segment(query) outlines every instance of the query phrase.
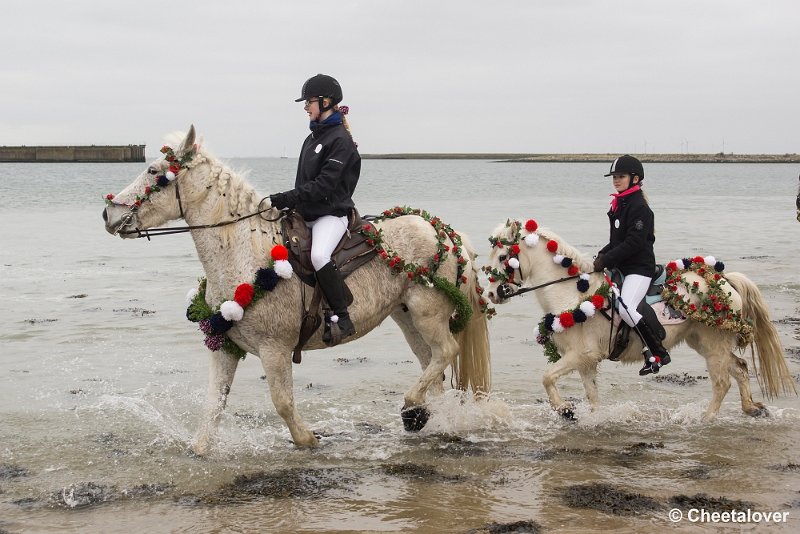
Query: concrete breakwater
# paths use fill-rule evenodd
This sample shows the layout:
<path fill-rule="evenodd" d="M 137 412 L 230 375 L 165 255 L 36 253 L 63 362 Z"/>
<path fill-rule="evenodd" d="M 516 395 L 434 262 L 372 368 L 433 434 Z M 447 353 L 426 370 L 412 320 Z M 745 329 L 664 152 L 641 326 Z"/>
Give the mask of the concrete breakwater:
<path fill-rule="evenodd" d="M 535 162 L 611 162 L 621 154 L 599 153 L 532 154 L 528 153 L 400 153 L 398 154 L 363 154 L 362 159 L 465 159 L 490 160 L 501 162 L 518 162 L 522 163 Z M 800 163 L 800 154 L 739 154 L 727 153 L 705 154 L 667 154 L 631 154 L 638 158 L 644 163 Z"/>
<path fill-rule="evenodd" d="M 0 162 L 145 162 L 145 145 L 130 145 L 112 146 L 90 145 L 88 146 L 0 146 Z"/>

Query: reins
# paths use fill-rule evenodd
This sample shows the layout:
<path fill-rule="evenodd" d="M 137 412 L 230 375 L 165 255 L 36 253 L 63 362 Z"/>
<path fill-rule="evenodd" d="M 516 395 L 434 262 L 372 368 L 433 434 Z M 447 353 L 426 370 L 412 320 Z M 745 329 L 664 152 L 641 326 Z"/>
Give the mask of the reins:
<path fill-rule="evenodd" d="M 184 233 L 194 230 L 208 229 L 221 227 L 234 224 L 269 211 L 271 208 L 260 209 L 260 207 L 264 201 L 268 197 L 264 197 L 258 204 L 259 208 L 256 212 L 229 220 L 212 224 L 198 225 L 189 225 L 178 227 L 157 228 L 142 230 L 136 228 L 132 230 L 120 231 L 116 233 L 124 235 L 136 234 L 136 238 L 147 238 L 149 241 L 151 236 L 166 235 Z M 176 189 L 176 195 L 180 210 L 181 218 L 185 218 L 177 183 L 175 183 Z M 273 219 L 261 217 L 267 222 L 274 222 L 278 221 L 284 217 L 284 213 L 279 211 L 279 215 Z M 134 206 L 129 213 L 128 218 L 136 209 Z"/>
<path fill-rule="evenodd" d="M 574 275 L 554 280 L 535 286 L 521 289 L 517 291 L 512 294 L 504 296 L 504 298 L 509 298 L 515 296 L 521 295 L 525 293 L 539 289 L 547 286 L 575 279 L 580 277 L 580 275 Z"/>

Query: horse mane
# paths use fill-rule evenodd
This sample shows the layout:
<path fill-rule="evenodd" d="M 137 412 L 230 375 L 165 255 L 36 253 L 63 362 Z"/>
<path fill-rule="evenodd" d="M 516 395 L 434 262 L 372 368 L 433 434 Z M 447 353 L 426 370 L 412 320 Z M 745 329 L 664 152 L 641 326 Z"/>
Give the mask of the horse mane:
<path fill-rule="evenodd" d="M 593 267 L 589 258 L 577 249 L 569 244 L 553 231 L 548 228 L 540 227 L 536 231 L 545 242 L 549 240 L 554 240 L 559 244 L 556 253 L 573 259 L 578 265 L 582 272 L 589 273 L 593 271 Z M 511 224 L 506 223 L 498 226 L 493 233 L 493 237 L 500 238 L 506 240 L 512 240 L 514 237 L 514 232 Z M 522 237 L 528 233 L 522 228 Z M 515 222 L 511 219 L 510 223 Z"/>

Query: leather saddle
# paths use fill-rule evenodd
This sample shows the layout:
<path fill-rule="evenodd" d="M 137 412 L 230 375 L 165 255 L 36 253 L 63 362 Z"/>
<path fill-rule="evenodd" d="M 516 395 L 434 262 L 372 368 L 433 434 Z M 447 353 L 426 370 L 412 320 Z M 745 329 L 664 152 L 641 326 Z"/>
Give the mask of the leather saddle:
<path fill-rule="evenodd" d="M 314 288 L 317 284 L 315 270 L 311 262 L 310 255 L 312 240 L 312 235 L 303 218 L 296 210 L 290 210 L 281 221 L 284 244 L 289 252 L 289 261 L 296 275 L 306 284 Z M 367 237 L 361 234 L 360 230 L 368 221 L 360 216 L 354 207 L 348 215 L 348 229 L 335 249 L 331 257 L 344 279 L 359 267 L 370 260 L 376 253 L 374 246 L 367 243 Z"/>
<path fill-rule="evenodd" d="M 299 279 L 315 289 L 307 310 L 303 304 L 303 314 L 298 341 L 293 352 L 293 362 L 297 364 L 301 363 L 301 351 L 305 344 L 319 327 L 322 322 L 319 311 L 323 295 L 317 282 L 316 273 L 310 258 L 312 234 L 302 216 L 295 210 L 290 210 L 281 221 L 283 240 L 289 254 L 288 260 Z M 332 261 L 337 267 L 343 279 L 374 257 L 377 253 L 374 247 L 361 232 L 362 227 L 369 221 L 361 218 L 354 207 L 348 215 L 348 229 L 331 256 Z M 333 346 L 339 343 L 338 328 L 331 323 Z M 347 296 L 348 306 L 352 303 L 352 293 Z M 330 311 L 326 316 L 326 323 L 330 315 Z"/>

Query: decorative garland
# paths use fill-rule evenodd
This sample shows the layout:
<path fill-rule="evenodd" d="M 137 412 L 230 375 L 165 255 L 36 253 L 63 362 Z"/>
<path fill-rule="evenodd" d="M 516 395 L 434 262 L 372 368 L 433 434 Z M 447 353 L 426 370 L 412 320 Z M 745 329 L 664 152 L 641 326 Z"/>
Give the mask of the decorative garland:
<path fill-rule="evenodd" d="M 199 323 L 199 328 L 205 335 L 205 346 L 213 351 L 222 350 L 242 359 L 247 353 L 228 337 L 226 333 L 236 322 L 242 319 L 246 308 L 261 299 L 266 293 L 274 290 L 281 278 L 286 279 L 291 278 L 293 271 L 288 259 L 288 250 L 282 245 L 275 245 L 270 252 L 271 258 L 268 267 L 257 269 L 253 283 L 242 283 L 235 289 L 233 299 L 223 302 L 216 311 L 209 307 L 205 299 L 206 279 L 201 277 L 199 288 L 191 290 L 187 296 L 189 303 L 186 316 L 190 321 Z"/>
<path fill-rule="evenodd" d="M 711 256 L 706 257 L 696 256 L 692 258 L 678 259 L 667 264 L 667 277 L 662 296 L 671 306 L 693 320 L 709 326 L 737 333 L 737 343 L 739 347 L 745 347 L 753 342 L 753 325 L 741 318 L 741 313 L 731 308 L 731 294 L 722 287 L 728 283 L 723 274 L 724 264 Z M 694 272 L 705 280 L 707 287 L 706 293 L 701 291 L 699 281 L 690 282 L 682 276 L 688 272 Z M 693 303 L 678 292 L 680 286 L 684 288 L 686 297 L 690 294 L 696 295 L 700 303 Z"/>
<path fill-rule="evenodd" d="M 367 243 L 373 247 L 395 275 L 405 273 L 410 281 L 436 288 L 445 293 L 456 309 L 450 323 L 450 332 L 457 333 L 464 329 L 473 313 L 466 296 L 457 288 L 468 280 L 464 272 L 468 260 L 463 255 L 463 245 L 460 235 L 437 217 L 433 217 L 425 210 L 403 206 L 397 206 L 383 213 L 374 220 L 379 221 L 410 215 L 420 216 L 436 230 L 437 250 L 426 266 L 406 261 L 384 243 L 382 231 L 371 224 L 365 224 L 360 231 L 367 239 Z M 456 256 L 457 268 L 457 275 L 455 284 L 435 274 L 446 259 L 449 252 Z M 484 289 L 478 284 L 475 289 L 478 294 L 481 311 L 490 318 L 497 313 L 482 296 Z M 452 247 L 444 242 L 447 237 L 452 243 Z"/>
<path fill-rule="evenodd" d="M 576 325 L 584 322 L 595 314 L 596 310 L 601 310 L 607 308 L 610 295 L 610 286 L 608 282 L 605 282 L 590 296 L 582 300 L 578 307 L 557 314 L 547 313 L 538 324 L 537 343 L 544 346 L 544 353 L 550 363 L 556 363 L 561 356 L 552 338 L 553 333 L 560 333 Z"/>
<path fill-rule="evenodd" d="M 542 236 L 537 231 L 539 226 L 535 220 L 529 218 L 523 226 L 518 220 L 506 220 L 506 227 L 514 228 L 514 235 L 512 239 L 505 239 L 491 235 L 488 240 L 493 248 L 508 248 L 508 256 L 502 263 L 503 271 L 487 266 L 482 269 L 489 276 L 489 282 L 514 283 L 515 274 L 521 265 L 518 256 L 521 250 L 519 243 L 521 238 L 527 246 L 532 247 L 536 246 Z M 567 269 L 567 276 L 578 276 L 577 287 L 579 292 L 583 293 L 589 290 L 589 274 L 581 272 L 573 259 L 557 253 L 559 245 L 557 241 L 548 238 L 546 245 L 547 250 L 554 254 L 553 262 Z M 526 231 L 526 235 L 522 237 L 522 227 Z"/>
<path fill-rule="evenodd" d="M 150 199 L 151 194 L 158 192 L 164 187 L 174 180 L 179 172 L 183 169 L 188 168 L 194 152 L 190 151 L 178 158 L 171 147 L 164 145 L 159 152 L 165 154 L 165 159 L 170 163 L 167 172 L 162 175 L 157 175 L 155 183 L 145 187 L 143 195 L 137 195 L 133 203 L 133 207 L 138 207 L 144 202 Z M 114 194 L 108 193 L 104 198 L 107 205 L 109 206 L 113 205 Z"/>

